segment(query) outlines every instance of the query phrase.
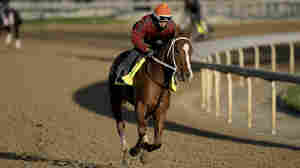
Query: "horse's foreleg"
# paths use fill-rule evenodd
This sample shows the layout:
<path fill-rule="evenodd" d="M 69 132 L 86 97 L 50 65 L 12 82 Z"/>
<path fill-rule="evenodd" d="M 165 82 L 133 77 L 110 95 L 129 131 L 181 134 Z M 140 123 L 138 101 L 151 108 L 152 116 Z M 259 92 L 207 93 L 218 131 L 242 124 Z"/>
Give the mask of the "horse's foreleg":
<path fill-rule="evenodd" d="M 137 156 L 140 152 L 144 145 L 145 141 L 148 141 L 148 139 L 146 135 L 147 127 L 147 120 L 145 120 L 145 116 L 147 109 L 147 105 L 141 102 L 138 102 L 136 105 L 136 109 L 135 107 L 137 117 L 138 127 L 138 133 L 139 137 L 137 142 L 135 146 L 132 149 L 131 147 L 130 154 L 133 156 Z"/>
<path fill-rule="evenodd" d="M 164 128 L 164 123 L 166 119 L 166 115 L 167 111 L 169 105 L 167 103 L 167 107 L 161 106 L 157 109 L 156 110 L 154 114 L 154 143 L 146 146 L 146 150 L 149 152 L 160 149 L 162 145 L 162 136 Z"/>
<path fill-rule="evenodd" d="M 158 109 L 155 114 L 154 136 L 155 136 L 154 139 L 154 143 L 151 148 L 150 151 L 156 150 L 160 148 L 162 144 L 162 136 L 164 128 L 164 123 L 166 119 L 166 110 Z"/>

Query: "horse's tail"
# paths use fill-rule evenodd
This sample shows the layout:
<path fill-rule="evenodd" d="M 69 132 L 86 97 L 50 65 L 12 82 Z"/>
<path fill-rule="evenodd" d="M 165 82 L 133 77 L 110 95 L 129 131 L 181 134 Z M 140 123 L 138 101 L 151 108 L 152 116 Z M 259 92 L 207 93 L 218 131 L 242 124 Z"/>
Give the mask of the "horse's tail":
<path fill-rule="evenodd" d="M 116 61 L 120 60 L 118 56 L 117 58 L 113 63 L 111 66 L 108 78 L 109 96 L 111 108 L 112 113 L 114 118 L 117 122 L 118 123 L 123 122 L 122 112 L 121 110 L 122 102 L 121 98 L 122 99 L 120 92 L 120 86 L 116 85 L 115 84 L 115 77 L 116 79 L 115 69 L 117 65 Z"/>

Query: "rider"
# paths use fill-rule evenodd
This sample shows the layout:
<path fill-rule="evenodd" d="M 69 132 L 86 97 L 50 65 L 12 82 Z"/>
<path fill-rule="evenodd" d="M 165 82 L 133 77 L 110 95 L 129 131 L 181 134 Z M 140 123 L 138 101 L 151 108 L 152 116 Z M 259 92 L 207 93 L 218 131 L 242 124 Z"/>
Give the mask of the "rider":
<path fill-rule="evenodd" d="M 8 16 L 9 10 L 8 12 L 9 8 L 9 0 L 0 0 L 0 12 L 1 16 L 3 19 L 4 25 L 8 25 Z"/>
<path fill-rule="evenodd" d="M 125 76 L 121 77 L 122 81 L 120 82 L 128 85 L 132 85 L 134 75 L 145 61 L 145 57 L 149 57 L 153 56 L 155 51 L 160 47 L 165 44 L 173 38 L 175 34 L 176 24 L 172 19 L 172 14 L 170 9 L 167 3 L 160 3 L 155 9 L 153 13 L 145 16 L 134 24 L 132 32 L 131 40 L 135 48 L 129 52 L 129 56 L 122 62 L 120 66 L 128 72 Z M 124 75 L 123 73 L 119 75 Z"/>
<path fill-rule="evenodd" d="M 191 21 L 195 21 L 195 20 L 199 21 L 202 20 L 201 5 L 199 1 L 200 0 L 185 0 L 185 12 L 188 12 L 190 14 L 191 20 Z"/>
<path fill-rule="evenodd" d="M 207 26 L 203 20 L 203 16 L 202 16 L 200 0 L 185 0 L 185 11 L 190 17 L 190 24 L 191 22 L 193 26 L 196 26 L 198 33 L 203 34 L 207 33 Z"/>

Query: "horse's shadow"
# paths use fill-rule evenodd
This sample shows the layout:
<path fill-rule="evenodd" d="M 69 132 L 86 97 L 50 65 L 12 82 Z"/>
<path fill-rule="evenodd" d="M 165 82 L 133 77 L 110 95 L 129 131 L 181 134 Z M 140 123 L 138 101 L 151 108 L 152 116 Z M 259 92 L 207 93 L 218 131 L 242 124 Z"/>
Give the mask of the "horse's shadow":
<path fill-rule="evenodd" d="M 102 82 L 98 82 L 82 88 L 78 89 L 73 95 L 73 100 L 82 107 L 87 109 L 100 115 L 106 116 L 110 118 L 113 118 L 110 108 L 110 101 L 108 84 L 107 80 Z M 285 148 L 293 150 L 300 150 L 300 147 L 291 145 L 265 141 L 251 139 L 243 138 L 227 135 L 222 134 L 199 129 L 200 128 L 195 128 L 174 122 L 170 121 L 166 121 L 165 129 L 172 131 L 199 136 L 227 141 L 232 141 L 238 143 L 249 144 L 261 146 L 266 147 L 272 147 Z M 125 118 L 129 123 L 135 123 L 135 116 L 134 112 L 129 111 Z"/>
<path fill-rule="evenodd" d="M 104 167 L 108 167 L 113 168 L 112 166 L 106 165 L 101 165 L 93 163 L 88 162 L 84 162 L 76 160 L 72 160 L 57 158 L 49 158 L 40 156 L 36 154 L 19 153 L 11 152 L 0 152 L 0 159 L 13 160 L 20 160 L 28 162 L 44 162 L 48 164 L 49 166 L 58 167 L 70 167 L 87 168 L 87 167 L 91 168 Z"/>

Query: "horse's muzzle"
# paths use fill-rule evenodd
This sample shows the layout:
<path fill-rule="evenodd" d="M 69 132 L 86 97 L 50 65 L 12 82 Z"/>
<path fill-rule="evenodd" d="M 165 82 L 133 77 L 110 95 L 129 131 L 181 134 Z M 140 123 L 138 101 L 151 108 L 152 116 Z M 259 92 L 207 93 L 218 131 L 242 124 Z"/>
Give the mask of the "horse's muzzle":
<path fill-rule="evenodd" d="M 193 73 L 189 72 L 178 72 L 176 75 L 177 80 L 183 82 L 188 82 L 186 81 L 190 82 L 191 81 L 193 77 Z"/>

